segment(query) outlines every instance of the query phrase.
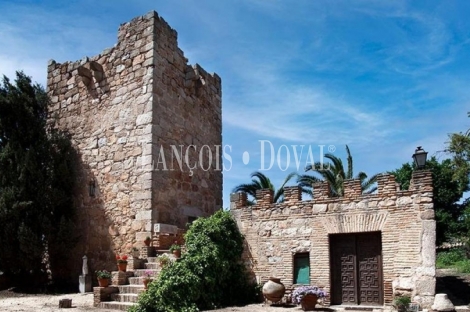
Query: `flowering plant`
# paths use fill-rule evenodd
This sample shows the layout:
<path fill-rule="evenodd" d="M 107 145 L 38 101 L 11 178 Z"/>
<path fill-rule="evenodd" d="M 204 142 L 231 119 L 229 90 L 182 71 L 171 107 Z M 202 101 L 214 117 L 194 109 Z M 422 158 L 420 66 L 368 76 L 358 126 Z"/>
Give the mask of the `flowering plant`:
<path fill-rule="evenodd" d="M 163 254 L 157 257 L 158 261 L 159 262 L 161 267 L 163 267 L 169 264 L 170 264 L 171 260 L 170 259 L 166 254 Z"/>
<path fill-rule="evenodd" d="M 117 263 L 119 264 L 124 263 L 128 264 L 127 263 L 128 256 L 127 255 L 123 255 L 121 256 L 117 254 L 116 257 Z"/>
<path fill-rule="evenodd" d="M 146 270 L 145 273 L 145 278 L 148 279 L 149 279 L 154 276 L 154 271 L 150 270 Z"/>
<path fill-rule="evenodd" d="M 295 304 L 300 304 L 303 298 L 307 295 L 312 294 L 310 295 L 315 295 L 319 298 L 322 298 L 327 296 L 327 295 L 326 291 L 325 291 L 320 288 L 316 286 L 300 286 L 302 287 L 298 287 L 293 291 L 292 296 L 292 302 Z"/>
<path fill-rule="evenodd" d="M 95 272 L 98 278 L 103 279 L 110 279 L 111 277 L 111 273 L 106 270 L 99 270 L 95 271 Z"/>

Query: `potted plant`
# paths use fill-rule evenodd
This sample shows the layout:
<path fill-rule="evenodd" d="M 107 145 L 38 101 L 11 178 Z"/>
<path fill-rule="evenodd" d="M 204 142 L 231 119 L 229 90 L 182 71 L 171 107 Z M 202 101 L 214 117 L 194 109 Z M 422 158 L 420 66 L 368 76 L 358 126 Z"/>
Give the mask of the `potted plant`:
<path fill-rule="evenodd" d="M 94 273 L 96 273 L 99 286 L 100 287 L 107 287 L 111 278 L 111 273 L 106 270 L 99 270 Z"/>
<path fill-rule="evenodd" d="M 150 246 L 151 241 L 151 237 L 149 236 L 147 236 L 144 241 L 144 243 L 146 246 Z"/>
<path fill-rule="evenodd" d="M 118 268 L 119 272 L 120 271 L 126 272 L 127 266 L 127 261 L 128 257 L 127 255 L 123 255 L 121 256 L 117 254 L 116 257 Z"/>
<path fill-rule="evenodd" d="M 175 242 L 172 246 L 171 244 L 169 251 L 173 253 L 173 254 L 176 258 L 180 258 L 181 256 L 181 246 L 179 245 Z"/>
<path fill-rule="evenodd" d="M 143 280 L 144 288 L 147 289 L 148 289 L 148 283 L 151 282 L 152 278 L 154 275 L 154 271 L 150 270 L 146 270 L 144 276 L 143 275 Z"/>
<path fill-rule="evenodd" d="M 139 249 L 136 247 L 132 247 L 131 252 L 132 256 L 134 259 L 138 259 L 140 254 Z"/>
<path fill-rule="evenodd" d="M 314 310 L 316 304 L 318 299 L 326 297 L 327 293 L 319 287 L 315 286 L 302 286 L 295 288 L 292 294 L 292 302 L 295 304 L 300 304 L 303 311 L 310 311 Z"/>
<path fill-rule="evenodd" d="M 160 265 L 162 268 L 169 264 L 171 261 L 171 259 L 165 254 L 158 256 L 158 261 L 160 264 Z"/>
<path fill-rule="evenodd" d="M 411 298 L 408 296 L 398 296 L 397 298 L 396 296 L 393 302 L 393 306 L 400 312 L 408 311 L 407 310 L 411 302 Z"/>

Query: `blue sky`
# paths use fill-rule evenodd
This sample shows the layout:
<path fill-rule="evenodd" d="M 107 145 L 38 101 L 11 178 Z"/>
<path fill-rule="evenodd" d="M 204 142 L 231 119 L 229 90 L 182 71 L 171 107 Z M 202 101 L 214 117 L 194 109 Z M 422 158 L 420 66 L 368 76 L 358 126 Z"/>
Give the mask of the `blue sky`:
<path fill-rule="evenodd" d="M 250 182 L 249 173 L 261 169 L 261 155 L 260 140 L 270 140 L 276 155 L 280 151 L 280 169 L 276 159 L 272 168 L 264 172 L 278 185 L 288 173 L 296 170 L 292 145 L 305 146 L 299 165 L 300 172 L 305 165 L 307 148 L 311 146 L 315 162 L 319 160 L 321 152 L 319 145 L 324 145 L 324 152 L 331 145 L 336 146 L 335 155 L 344 157 L 346 143 L 350 147 L 355 163 L 355 170 L 372 174 L 395 169 L 409 161 L 416 147 L 421 146 L 432 155 L 444 158 L 443 150 L 449 133 L 463 131 L 470 127 L 468 117 L 470 94 L 470 1 L 356 1 L 314 0 L 278 1 L 274 0 L 124 1 L 0 1 L 0 73 L 13 78 L 15 70 L 21 69 L 45 86 L 47 62 L 50 58 L 62 62 L 95 55 L 116 44 L 118 25 L 155 9 L 178 33 L 179 45 L 191 64 L 200 63 L 208 72 L 216 72 L 223 80 L 223 143 L 231 146 L 232 167 L 224 173 L 224 207 L 229 207 L 228 194 L 236 184 Z M 251 157 L 246 166 L 241 157 L 246 150 Z M 265 150 L 265 169 L 269 164 L 271 153 Z M 287 148 L 290 152 L 291 162 L 286 166 Z"/>

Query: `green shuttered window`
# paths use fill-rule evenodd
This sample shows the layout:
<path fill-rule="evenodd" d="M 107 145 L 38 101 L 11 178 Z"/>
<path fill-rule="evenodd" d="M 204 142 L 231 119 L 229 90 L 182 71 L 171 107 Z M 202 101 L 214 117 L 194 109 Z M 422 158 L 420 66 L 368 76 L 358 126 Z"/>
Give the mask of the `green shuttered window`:
<path fill-rule="evenodd" d="M 294 255 L 294 284 L 310 284 L 310 270 L 309 253 L 300 253 Z"/>

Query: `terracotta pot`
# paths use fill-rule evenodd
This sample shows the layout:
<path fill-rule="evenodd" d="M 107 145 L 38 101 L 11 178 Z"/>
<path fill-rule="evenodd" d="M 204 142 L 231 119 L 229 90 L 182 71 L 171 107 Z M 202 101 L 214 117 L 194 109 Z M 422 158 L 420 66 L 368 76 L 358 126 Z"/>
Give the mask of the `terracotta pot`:
<path fill-rule="evenodd" d="M 281 301 L 284 295 L 285 291 L 285 286 L 280 282 L 280 278 L 270 277 L 268 282 L 265 283 L 262 289 L 262 292 L 265 298 L 273 302 L 277 302 Z"/>
<path fill-rule="evenodd" d="M 303 311 L 312 311 L 314 310 L 317 303 L 318 298 L 316 295 L 310 294 L 308 294 L 304 296 L 301 301 L 301 306 Z"/>
<path fill-rule="evenodd" d="M 121 271 L 126 272 L 127 267 L 127 263 L 118 263 L 117 266 L 118 266 L 118 270 Z"/>
<path fill-rule="evenodd" d="M 109 284 L 109 279 L 105 278 L 98 278 L 98 281 L 99 287 L 107 287 Z"/>
<path fill-rule="evenodd" d="M 144 288 L 147 289 L 148 289 L 148 285 L 151 280 L 152 279 L 143 279 Z"/>
<path fill-rule="evenodd" d="M 178 250 L 174 250 L 172 251 L 173 255 L 177 258 L 180 258 L 181 256 L 181 251 L 179 248 Z"/>

